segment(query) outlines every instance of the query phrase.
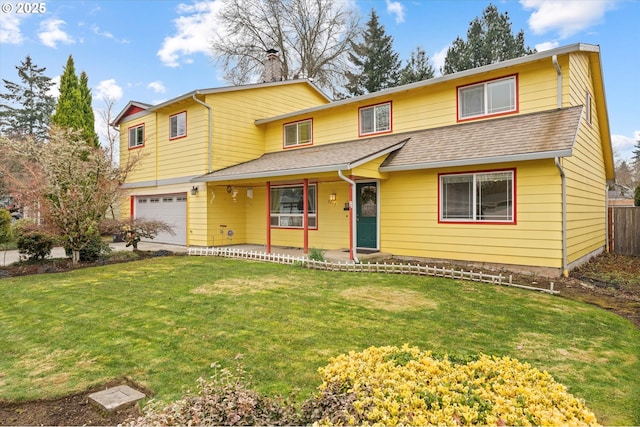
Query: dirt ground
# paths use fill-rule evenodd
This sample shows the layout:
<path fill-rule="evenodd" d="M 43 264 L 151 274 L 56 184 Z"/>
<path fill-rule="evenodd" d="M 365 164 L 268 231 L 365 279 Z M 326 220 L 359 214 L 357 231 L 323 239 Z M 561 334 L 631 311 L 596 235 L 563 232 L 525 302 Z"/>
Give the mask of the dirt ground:
<path fill-rule="evenodd" d="M 550 279 L 537 276 L 514 275 L 513 282 L 518 284 L 549 289 L 551 281 L 559 292 L 559 297 L 579 300 L 614 312 L 630 320 L 640 329 L 640 271 L 640 258 L 626 257 L 607 254 L 598 257 L 582 267 L 572 272 L 571 277 Z M 109 383 L 81 393 L 54 400 L 44 400 L 18 403 L 4 402 L 0 399 L 0 425 L 43 425 L 48 426 L 117 425 L 134 416 L 140 415 L 140 409 L 136 405 L 114 412 L 108 413 L 89 403 L 88 394 L 116 385 L 126 384 L 140 391 L 140 387 L 125 380 L 114 380 Z M 0 267 L 0 277 L 60 271 L 64 271 L 71 268 L 71 264 L 59 259 L 53 266 L 48 264 Z M 138 259 L 172 254 L 163 250 L 162 253 L 141 252 Z M 100 264 L 93 263 L 79 268 Z"/>

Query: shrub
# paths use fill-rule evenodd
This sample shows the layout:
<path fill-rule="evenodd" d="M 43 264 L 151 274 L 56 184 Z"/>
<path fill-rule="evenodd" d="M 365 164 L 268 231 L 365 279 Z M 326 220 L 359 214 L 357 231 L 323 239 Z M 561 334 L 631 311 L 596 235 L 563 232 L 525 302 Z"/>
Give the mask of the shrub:
<path fill-rule="evenodd" d="M 10 241 L 12 237 L 11 228 L 11 222 L 12 218 L 10 213 L 8 210 L 0 208 L 0 244 L 5 244 Z"/>
<path fill-rule="evenodd" d="M 88 242 L 86 246 L 79 251 L 79 261 L 84 262 L 93 262 L 110 254 L 111 250 L 108 243 L 104 242 L 98 233 L 87 236 Z M 67 258 L 72 256 L 72 250 L 67 241 L 63 244 Z"/>
<path fill-rule="evenodd" d="M 13 232 L 16 237 L 16 242 L 18 250 L 21 255 L 25 256 L 30 260 L 40 260 L 45 258 L 50 255 L 52 249 L 56 241 L 54 237 L 35 224 L 27 220 L 19 220 L 14 223 Z"/>
<path fill-rule="evenodd" d="M 208 381 L 202 378 L 198 379 L 198 390 L 195 394 L 190 392 L 182 399 L 163 408 L 155 402 L 150 402 L 145 408 L 145 415 L 134 420 L 129 420 L 126 425 L 132 426 L 139 425 L 154 425 L 158 426 L 179 425 L 208 425 L 213 426 L 224 425 L 228 426 L 241 425 L 295 425 L 299 424 L 293 404 L 283 402 L 281 399 L 271 399 L 263 396 L 247 387 L 244 371 L 239 365 L 234 372 L 226 368 L 218 371 L 218 365 L 214 365 L 216 372 Z"/>
<path fill-rule="evenodd" d="M 322 250 L 317 248 L 310 248 L 309 252 L 308 257 L 310 260 L 322 262 L 325 261 L 325 256 L 324 258 L 325 251 Z"/>
<path fill-rule="evenodd" d="M 351 352 L 331 360 L 328 366 L 320 369 L 323 382 L 314 401 L 307 402 L 303 408 L 322 425 L 340 424 L 423 425 L 598 425 L 594 414 L 549 375 L 509 357 L 492 357 L 481 354 L 476 360 L 453 362 L 447 357 L 438 358 L 427 352 L 406 345 L 400 349 L 396 347 L 372 347 L 360 353 Z"/>
<path fill-rule="evenodd" d="M 640 183 L 636 186 L 634 196 L 634 206 L 639 207 L 640 207 Z"/>

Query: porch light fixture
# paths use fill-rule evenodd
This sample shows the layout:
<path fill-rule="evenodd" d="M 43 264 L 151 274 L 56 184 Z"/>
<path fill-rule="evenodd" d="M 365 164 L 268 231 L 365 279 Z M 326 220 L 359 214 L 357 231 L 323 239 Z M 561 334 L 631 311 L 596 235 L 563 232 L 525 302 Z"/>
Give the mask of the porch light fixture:
<path fill-rule="evenodd" d="M 191 195 L 195 195 L 194 196 L 198 194 L 198 188 L 197 186 L 193 186 L 191 190 Z"/>
<path fill-rule="evenodd" d="M 333 193 L 329 195 L 329 202 L 331 205 L 335 205 L 336 204 L 337 196 L 335 193 Z"/>

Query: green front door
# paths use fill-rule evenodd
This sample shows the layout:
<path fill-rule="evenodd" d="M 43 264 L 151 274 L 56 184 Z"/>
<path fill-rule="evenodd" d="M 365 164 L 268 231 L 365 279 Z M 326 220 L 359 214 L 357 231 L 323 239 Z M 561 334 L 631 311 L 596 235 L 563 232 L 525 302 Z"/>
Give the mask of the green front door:
<path fill-rule="evenodd" d="M 356 199 L 357 229 L 357 248 L 377 248 L 377 214 L 378 210 L 377 185 L 376 181 L 369 183 L 357 183 L 356 187 L 357 201 Z"/>

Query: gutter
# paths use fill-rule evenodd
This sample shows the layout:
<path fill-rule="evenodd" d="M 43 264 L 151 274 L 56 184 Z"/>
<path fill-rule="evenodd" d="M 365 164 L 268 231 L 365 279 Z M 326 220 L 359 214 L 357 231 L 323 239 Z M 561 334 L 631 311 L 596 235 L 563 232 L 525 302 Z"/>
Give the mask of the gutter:
<path fill-rule="evenodd" d="M 356 263 L 360 263 L 357 257 L 356 241 L 357 243 L 357 219 L 355 214 L 353 210 L 354 204 L 356 200 L 356 183 L 352 180 L 343 175 L 342 170 L 338 170 L 338 175 L 341 179 L 350 184 L 351 192 L 350 212 L 351 214 L 350 252 L 351 257 Z"/>
<path fill-rule="evenodd" d="M 193 100 L 208 109 L 208 128 L 209 132 L 208 133 L 208 173 L 212 173 L 212 153 L 213 147 L 212 142 L 213 144 L 212 137 L 212 110 L 211 106 L 199 100 L 199 99 L 195 96 L 201 92 L 197 91 L 191 96 Z"/>
<path fill-rule="evenodd" d="M 566 176 L 564 171 L 561 165 L 558 157 L 555 157 L 555 164 L 558 169 L 560 173 L 562 184 L 562 189 L 561 193 L 562 201 L 562 274 L 564 277 L 568 277 L 567 247 L 567 218 L 566 214 L 567 210 L 566 183 Z"/>

